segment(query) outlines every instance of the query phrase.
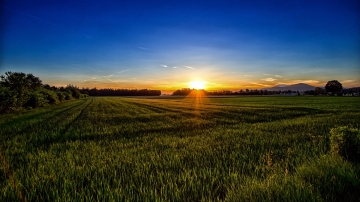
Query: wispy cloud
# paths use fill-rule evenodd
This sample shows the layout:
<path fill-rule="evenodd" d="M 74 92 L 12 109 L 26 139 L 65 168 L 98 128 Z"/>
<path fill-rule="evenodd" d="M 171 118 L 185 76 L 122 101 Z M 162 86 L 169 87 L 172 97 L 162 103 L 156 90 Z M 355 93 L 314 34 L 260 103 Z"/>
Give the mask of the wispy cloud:
<path fill-rule="evenodd" d="M 190 69 L 196 69 L 194 67 L 188 66 L 185 65 L 185 67 L 189 68 Z"/>
<path fill-rule="evenodd" d="M 347 83 L 351 83 L 355 81 L 356 80 L 344 80 L 340 82 L 346 84 Z"/>
<path fill-rule="evenodd" d="M 174 66 L 173 68 L 178 68 Z"/>
<path fill-rule="evenodd" d="M 318 83 L 321 81 L 315 80 L 294 80 L 294 83 L 300 83 L 313 84 Z"/>
<path fill-rule="evenodd" d="M 99 80 L 106 80 L 116 83 L 118 83 L 110 78 L 114 76 L 114 74 L 109 74 L 111 75 L 102 76 L 98 76 L 92 77 L 88 79 L 84 80 L 81 82 L 79 83 L 99 83 Z M 128 70 L 124 70 L 120 72 L 117 73 L 121 73 Z"/>
<path fill-rule="evenodd" d="M 276 75 L 274 76 L 279 78 L 284 77 L 280 75 Z"/>
<path fill-rule="evenodd" d="M 166 65 L 159 65 L 163 67 L 169 67 Z"/>
<path fill-rule="evenodd" d="M 119 72 L 116 73 L 120 74 L 124 72 L 129 71 L 129 69 L 124 69 L 126 70 L 123 70 Z"/>
<path fill-rule="evenodd" d="M 276 80 L 278 79 L 270 78 L 266 78 L 264 79 L 260 79 L 262 80 L 271 82 Z"/>
<path fill-rule="evenodd" d="M 253 76 L 254 75 L 243 75 L 247 77 Z"/>
<path fill-rule="evenodd" d="M 58 24 L 56 24 L 52 22 L 45 20 L 45 18 L 42 18 L 32 15 L 12 9 L 8 7 L 1 5 L 0 6 L 6 9 L 16 13 L 20 15 L 24 15 L 42 22 L 53 25 L 54 26 L 64 29 L 68 29 L 68 27 L 61 26 Z M 93 38 L 89 35 L 83 34 L 78 34 L 84 36 L 89 39 L 91 39 Z"/>
<path fill-rule="evenodd" d="M 59 27 L 61 27 L 56 24 L 43 19 L 32 15 L 30 15 L 26 13 L 21 12 L 13 9 L 11 9 L 5 6 L 0 5 L 1 6 L 6 9 L 17 13 L 20 14 L 25 15 L 29 17 L 33 18 L 46 23 L 54 25 Z"/>
<path fill-rule="evenodd" d="M 279 87 L 286 87 L 288 85 L 283 83 L 279 83 L 274 86 Z"/>
<path fill-rule="evenodd" d="M 148 48 L 142 47 L 137 47 L 140 49 L 144 50 L 148 50 Z"/>
<path fill-rule="evenodd" d="M 251 84 L 263 87 L 266 87 L 270 85 L 260 84 L 262 83 L 251 82 Z"/>

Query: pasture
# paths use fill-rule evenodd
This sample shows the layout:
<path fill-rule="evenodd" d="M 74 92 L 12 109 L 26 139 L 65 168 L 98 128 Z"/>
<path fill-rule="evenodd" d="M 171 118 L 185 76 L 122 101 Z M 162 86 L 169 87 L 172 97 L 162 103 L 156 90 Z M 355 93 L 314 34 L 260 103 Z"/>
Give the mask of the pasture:
<path fill-rule="evenodd" d="M 341 199 L 352 201 L 358 200 L 360 189 L 360 165 L 330 154 L 329 138 L 331 129 L 342 126 L 360 129 L 360 100 L 356 97 L 301 97 L 243 97 L 225 98 L 167 97 L 145 98 L 103 97 L 91 97 L 36 109 L 0 116 L 0 155 L 1 159 L 0 172 L 0 201 L 335 201 Z"/>

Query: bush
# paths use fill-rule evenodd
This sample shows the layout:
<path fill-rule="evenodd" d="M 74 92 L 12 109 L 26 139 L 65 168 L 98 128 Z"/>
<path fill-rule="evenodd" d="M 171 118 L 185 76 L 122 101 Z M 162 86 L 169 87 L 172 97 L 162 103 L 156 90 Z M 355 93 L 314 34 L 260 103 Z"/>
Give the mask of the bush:
<path fill-rule="evenodd" d="M 73 97 L 77 99 L 81 98 L 80 97 L 80 89 L 79 91 L 78 87 L 75 86 L 70 84 L 71 85 L 68 85 L 65 89 L 69 91 L 70 91 L 70 92 L 72 96 Z"/>
<path fill-rule="evenodd" d="M 41 91 L 41 93 L 45 95 L 47 100 L 48 100 L 48 103 L 53 104 L 55 104 L 59 102 L 57 94 L 54 91 L 43 88 Z"/>
<path fill-rule="evenodd" d="M 3 86 L 0 83 L 0 112 L 7 112 L 12 110 L 16 105 L 17 101 L 16 96 L 14 92 L 10 90 L 10 88 Z"/>
<path fill-rule="evenodd" d="M 56 93 L 59 101 L 62 102 L 64 101 L 66 97 L 64 92 L 58 92 Z"/>
<path fill-rule="evenodd" d="M 330 131 L 331 134 L 330 139 L 331 153 L 337 155 L 338 155 L 349 161 L 359 163 L 360 161 L 360 130 L 355 129 L 346 127 L 337 127 L 339 128 L 335 128 Z"/>
<path fill-rule="evenodd" d="M 65 100 L 71 100 L 73 98 L 71 94 L 71 93 L 64 91 L 66 92 L 63 92 L 65 96 Z"/>
<path fill-rule="evenodd" d="M 47 96 L 42 93 L 38 91 L 34 91 L 30 93 L 28 101 L 25 104 L 26 107 L 31 107 L 33 108 L 45 106 L 49 101 L 47 100 Z"/>
<path fill-rule="evenodd" d="M 297 178 L 311 184 L 314 189 L 321 194 L 323 201 L 357 201 L 359 196 L 359 191 L 360 181 L 356 173 L 354 166 L 349 162 L 345 161 L 338 156 L 326 155 L 314 160 L 304 164 L 297 170 L 296 175 Z"/>
<path fill-rule="evenodd" d="M 83 98 L 87 98 L 89 96 L 86 94 L 80 94 L 80 99 Z"/>

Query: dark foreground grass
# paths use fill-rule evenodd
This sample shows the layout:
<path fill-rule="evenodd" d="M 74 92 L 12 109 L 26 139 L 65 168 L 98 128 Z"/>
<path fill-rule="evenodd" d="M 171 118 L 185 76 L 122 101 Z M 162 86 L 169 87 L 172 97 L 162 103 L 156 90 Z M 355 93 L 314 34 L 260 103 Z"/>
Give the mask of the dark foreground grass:
<path fill-rule="evenodd" d="M 339 97 L 268 97 L 148 99 L 111 97 L 109 98 L 89 98 L 10 115 L 4 115 L 0 118 L 1 156 L 0 175 L 0 201 L 164 201 L 339 201 L 337 200 L 357 201 L 360 193 L 359 166 L 330 153 L 330 129 L 342 126 L 359 129 L 360 111 L 359 98 Z"/>

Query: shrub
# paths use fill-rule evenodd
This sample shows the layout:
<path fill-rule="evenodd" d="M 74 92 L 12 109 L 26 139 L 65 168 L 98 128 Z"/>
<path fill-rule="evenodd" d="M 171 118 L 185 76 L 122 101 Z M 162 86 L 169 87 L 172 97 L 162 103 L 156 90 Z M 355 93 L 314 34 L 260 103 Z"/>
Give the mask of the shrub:
<path fill-rule="evenodd" d="M 86 94 L 80 94 L 80 98 L 87 98 L 89 96 Z"/>
<path fill-rule="evenodd" d="M 71 85 L 68 85 L 65 89 L 69 91 L 70 91 L 70 92 L 72 96 L 73 97 L 77 99 L 81 98 L 80 97 L 80 89 L 79 91 L 78 87 L 75 86 L 70 84 Z"/>
<path fill-rule="evenodd" d="M 339 128 L 335 128 L 330 131 L 331 134 L 330 139 L 331 153 L 334 154 L 338 155 L 350 161 L 359 163 L 360 161 L 360 130 L 355 129 L 346 127 L 337 127 Z"/>
<path fill-rule="evenodd" d="M 71 94 L 71 93 L 64 91 L 66 92 L 63 92 L 65 96 L 65 100 L 71 100 L 73 98 Z"/>
<path fill-rule="evenodd" d="M 15 107 L 17 102 L 16 95 L 16 94 L 7 87 L 3 86 L 0 83 L 0 112 L 6 112 L 11 111 L 13 107 Z"/>
<path fill-rule="evenodd" d="M 54 91 L 43 88 L 41 91 L 41 93 L 45 95 L 47 100 L 48 100 L 48 103 L 53 104 L 55 104 L 59 102 L 57 94 Z"/>
<path fill-rule="evenodd" d="M 46 105 L 49 101 L 47 100 L 47 96 L 42 93 L 38 91 L 34 91 L 30 93 L 28 101 L 25 104 L 26 107 L 30 107 L 34 108 L 39 107 Z"/>
<path fill-rule="evenodd" d="M 64 101 L 66 97 L 64 92 L 58 92 L 56 93 L 59 101 L 62 102 Z"/>

